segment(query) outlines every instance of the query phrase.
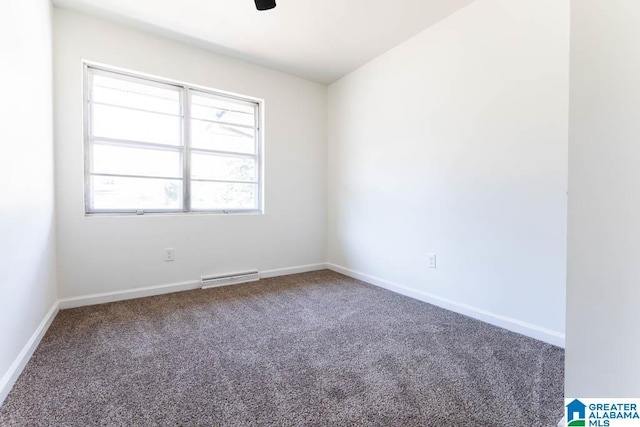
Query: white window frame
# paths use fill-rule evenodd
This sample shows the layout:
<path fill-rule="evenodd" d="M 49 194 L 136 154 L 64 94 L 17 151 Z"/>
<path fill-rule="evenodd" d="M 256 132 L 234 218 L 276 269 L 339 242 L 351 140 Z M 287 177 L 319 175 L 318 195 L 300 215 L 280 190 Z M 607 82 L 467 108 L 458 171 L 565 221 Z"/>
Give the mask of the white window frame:
<path fill-rule="evenodd" d="M 84 203 L 85 215 L 117 215 L 174 214 L 264 214 L 263 196 L 264 192 L 262 114 L 264 101 L 260 99 L 234 94 L 214 89 L 158 77 L 83 60 L 83 123 L 84 145 Z M 181 156 L 182 209 L 94 209 L 91 205 L 91 179 L 92 175 L 105 176 L 161 179 L 165 177 L 146 176 L 94 174 L 92 170 L 92 146 L 96 140 L 134 148 L 139 147 L 162 149 L 179 152 Z M 91 98 L 92 78 L 94 74 L 116 76 L 125 80 L 137 81 L 144 80 L 145 84 L 158 85 L 167 89 L 172 87 L 180 93 L 181 145 L 173 146 L 149 142 L 94 137 L 91 130 L 93 102 Z M 253 106 L 255 110 L 255 124 L 253 128 L 255 132 L 255 154 L 236 153 L 224 151 L 212 150 L 191 147 L 191 93 L 217 98 L 239 104 Z M 256 185 L 256 207 L 247 209 L 192 209 L 191 204 L 191 181 L 243 183 Z M 191 179 L 191 152 L 235 156 L 255 159 L 257 181 L 238 181 L 203 179 Z M 166 178 L 174 180 L 178 178 Z"/>

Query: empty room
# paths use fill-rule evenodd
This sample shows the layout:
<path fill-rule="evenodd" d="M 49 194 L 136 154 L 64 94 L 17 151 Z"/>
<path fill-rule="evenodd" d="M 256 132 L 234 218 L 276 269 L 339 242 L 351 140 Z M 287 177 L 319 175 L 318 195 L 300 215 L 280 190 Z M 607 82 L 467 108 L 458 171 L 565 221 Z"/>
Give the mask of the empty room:
<path fill-rule="evenodd" d="M 0 106 L 0 426 L 520 426 L 640 426 L 640 190 L 640 2 L 626 0 L 205 0 L 3 0 L 0 4 L 0 76 L 4 85 Z"/>

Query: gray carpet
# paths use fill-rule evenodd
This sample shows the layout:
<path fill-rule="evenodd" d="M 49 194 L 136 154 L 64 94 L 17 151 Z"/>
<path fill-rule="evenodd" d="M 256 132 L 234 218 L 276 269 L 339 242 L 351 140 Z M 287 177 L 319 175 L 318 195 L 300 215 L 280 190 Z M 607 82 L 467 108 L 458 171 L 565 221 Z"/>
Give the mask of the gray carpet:
<path fill-rule="evenodd" d="M 328 271 L 269 279 L 232 287 L 187 292 L 61 311 L 0 410 L 0 425 L 54 425 L 77 426 L 101 425 L 312 426 L 555 426 L 562 415 L 564 355 L 563 350 Z"/>

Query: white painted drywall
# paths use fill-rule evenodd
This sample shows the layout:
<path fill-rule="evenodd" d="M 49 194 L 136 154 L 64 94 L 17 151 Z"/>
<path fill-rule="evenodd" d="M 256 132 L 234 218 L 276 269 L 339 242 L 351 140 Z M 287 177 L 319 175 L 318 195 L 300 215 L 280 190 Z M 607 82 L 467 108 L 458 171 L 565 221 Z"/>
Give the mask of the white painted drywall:
<path fill-rule="evenodd" d="M 215 54 L 190 46 L 67 10 L 54 8 L 54 69 L 56 144 L 56 174 L 58 229 L 58 276 L 60 297 L 65 298 L 195 280 L 202 275 L 239 271 L 254 268 L 265 270 L 325 262 L 326 234 L 326 86 Z M 83 209 L 83 176 L 81 66 L 82 58 L 132 70 L 265 99 L 265 157 L 266 213 L 262 215 L 158 215 L 106 217 L 85 217 Z M 165 262 L 163 248 L 175 248 L 175 262 Z"/>
<path fill-rule="evenodd" d="M 563 338 L 565 322 L 566 230 L 568 123 L 569 0 L 478 0 L 347 76 L 329 87 L 328 182 L 328 262 L 400 285 L 413 293 L 423 293 L 468 307 L 497 316 L 497 323 L 521 322 Z M 437 253 L 438 269 L 428 270 L 428 253 Z"/>
<path fill-rule="evenodd" d="M 640 2 L 624 0 L 572 0 L 571 23 L 571 65 L 569 171 L 569 213 L 566 378 L 566 396 L 579 397 L 640 397 L 640 334 L 638 329 L 640 325 L 640 51 L 637 44 L 640 39 Z"/>
<path fill-rule="evenodd" d="M 3 0 L 0 15 L 0 81 L 4 84 L 0 101 L 0 259 L 0 385 L 5 386 L 12 365 L 56 300 L 55 246 L 53 164 L 51 33 L 51 16 L 49 0 Z M 0 395 L 7 391 L 0 388 Z"/>

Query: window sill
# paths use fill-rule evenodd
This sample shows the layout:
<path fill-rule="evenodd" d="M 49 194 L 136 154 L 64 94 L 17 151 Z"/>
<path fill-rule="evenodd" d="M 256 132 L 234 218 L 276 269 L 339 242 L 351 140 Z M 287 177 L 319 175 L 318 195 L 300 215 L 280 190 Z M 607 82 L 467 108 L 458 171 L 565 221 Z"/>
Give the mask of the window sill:
<path fill-rule="evenodd" d="M 138 214 L 135 212 L 87 212 L 83 213 L 85 217 L 150 217 L 148 216 L 157 217 L 165 216 L 169 217 L 176 216 L 232 216 L 247 215 L 251 216 L 258 215 L 264 215 L 264 210 L 230 210 L 228 211 L 202 211 L 180 212 L 146 212 L 142 214 Z"/>

